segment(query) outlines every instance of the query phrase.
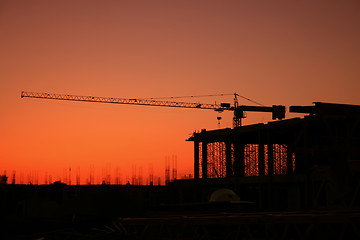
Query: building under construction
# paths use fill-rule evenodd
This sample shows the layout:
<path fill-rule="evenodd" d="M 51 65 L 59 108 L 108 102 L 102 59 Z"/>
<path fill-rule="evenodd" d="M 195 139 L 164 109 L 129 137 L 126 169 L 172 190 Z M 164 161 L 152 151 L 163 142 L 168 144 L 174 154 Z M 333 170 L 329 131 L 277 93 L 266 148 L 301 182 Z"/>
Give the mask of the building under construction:
<path fill-rule="evenodd" d="M 295 118 L 228 129 L 196 132 L 187 141 L 194 141 L 194 178 L 204 181 L 214 179 L 222 179 L 229 184 L 243 185 L 243 189 L 252 188 L 253 194 L 242 196 L 258 203 L 260 209 L 298 210 L 302 209 L 351 207 L 359 206 L 360 192 L 360 106 L 352 105 L 321 103 L 317 102 L 310 106 L 290 106 L 290 112 L 307 114 L 302 118 Z"/>

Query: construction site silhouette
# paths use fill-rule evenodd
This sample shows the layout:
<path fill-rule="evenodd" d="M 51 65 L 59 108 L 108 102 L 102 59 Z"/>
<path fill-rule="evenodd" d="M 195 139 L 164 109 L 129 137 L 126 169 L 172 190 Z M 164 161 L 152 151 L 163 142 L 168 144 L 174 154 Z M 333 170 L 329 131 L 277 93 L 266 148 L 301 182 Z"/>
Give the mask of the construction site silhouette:
<path fill-rule="evenodd" d="M 1 227 L 5 239 L 19 238 L 24 239 L 325 239 L 360 239 L 360 105 L 354 105 L 316 102 L 308 106 L 290 106 L 289 111 L 293 113 L 302 113 L 303 117 L 285 119 L 285 106 L 264 107 L 264 106 L 236 108 L 234 128 L 229 128 L 196 132 L 186 140 L 194 144 L 194 178 L 168 180 L 165 185 L 152 184 L 147 186 L 128 184 L 122 185 L 67 185 L 59 182 L 48 185 L 25 185 L 7 184 L 7 176 L 1 176 L 0 193 Z M 271 112 L 277 121 L 241 126 L 243 111 L 261 110 Z M 223 110 L 231 107 L 227 105 L 221 105 Z"/>

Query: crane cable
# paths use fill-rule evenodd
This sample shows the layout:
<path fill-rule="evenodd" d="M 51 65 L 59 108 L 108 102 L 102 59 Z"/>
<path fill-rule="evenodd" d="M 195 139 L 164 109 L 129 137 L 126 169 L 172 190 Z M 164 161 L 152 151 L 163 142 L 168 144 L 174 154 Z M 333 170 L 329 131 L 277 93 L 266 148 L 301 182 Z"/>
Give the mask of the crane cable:
<path fill-rule="evenodd" d="M 155 99 L 166 99 L 183 98 L 188 98 L 205 97 L 221 96 L 234 95 L 232 94 L 212 94 L 210 95 L 195 95 L 181 96 L 177 96 L 163 97 L 147 98 L 141 98 L 144 99 L 152 100 Z"/>
<path fill-rule="evenodd" d="M 185 98 L 189 98 L 206 97 L 223 96 L 235 95 L 240 97 L 248 101 L 256 104 L 260 106 L 266 106 L 258 102 L 244 96 L 240 95 L 236 93 L 233 94 L 219 94 L 201 95 L 197 95 L 179 96 L 162 97 L 144 98 L 138 98 L 141 100 L 146 100 L 163 99 L 168 99 Z"/>
<path fill-rule="evenodd" d="M 246 100 L 254 103 L 261 106 L 266 106 L 260 103 L 245 97 L 236 93 L 234 94 Z"/>

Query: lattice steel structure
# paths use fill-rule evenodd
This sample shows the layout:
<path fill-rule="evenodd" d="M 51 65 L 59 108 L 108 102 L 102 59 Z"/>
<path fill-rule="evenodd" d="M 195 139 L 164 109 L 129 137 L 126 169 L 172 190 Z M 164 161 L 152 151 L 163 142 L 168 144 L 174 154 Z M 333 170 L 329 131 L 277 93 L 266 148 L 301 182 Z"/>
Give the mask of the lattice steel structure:
<path fill-rule="evenodd" d="M 244 167 L 245 171 L 244 175 L 247 176 L 258 176 L 259 174 L 259 170 L 258 166 L 259 162 L 258 157 L 259 153 L 258 148 L 259 148 L 257 144 L 246 144 L 244 148 Z"/>
<path fill-rule="evenodd" d="M 226 177 L 226 159 L 225 154 L 226 156 L 225 149 L 225 143 L 223 142 L 215 142 L 213 143 L 209 143 L 207 147 L 208 163 L 208 172 L 209 176 L 213 177 L 222 178 Z"/>

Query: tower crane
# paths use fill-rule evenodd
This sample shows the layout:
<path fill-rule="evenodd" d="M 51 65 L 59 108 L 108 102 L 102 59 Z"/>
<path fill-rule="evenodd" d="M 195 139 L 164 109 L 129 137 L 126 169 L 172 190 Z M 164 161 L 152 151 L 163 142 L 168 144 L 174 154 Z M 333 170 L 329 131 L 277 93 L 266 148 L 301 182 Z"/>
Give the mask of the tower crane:
<path fill-rule="evenodd" d="M 249 111 L 262 112 L 271 112 L 273 120 L 277 119 L 281 119 L 285 118 L 285 106 L 280 105 L 266 106 L 254 106 L 238 105 L 238 96 L 241 96 L 236 93 L 234 95 L 234 103 L 232 106 L 230 103 L 210 104 L 170 101 L 164 100 L 125 98 L 103 97 L 87 96 L 60 94 L 47 93 L 31 92 L 21 91 L 21 98 L 34 98 L 43 99 L 64 100 L 71 101 L 94 102 L 101 103 L 124 104 L 134 105 L 155 106 L 168 107 L 189 108 L 204 109 L 213 110 L 218 112 L 229 111 L 234 111 L 233 124 L 234 127 L 241 127 L 241 119 L 246 117 L 245 112 Z"/>

